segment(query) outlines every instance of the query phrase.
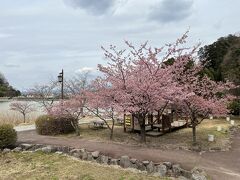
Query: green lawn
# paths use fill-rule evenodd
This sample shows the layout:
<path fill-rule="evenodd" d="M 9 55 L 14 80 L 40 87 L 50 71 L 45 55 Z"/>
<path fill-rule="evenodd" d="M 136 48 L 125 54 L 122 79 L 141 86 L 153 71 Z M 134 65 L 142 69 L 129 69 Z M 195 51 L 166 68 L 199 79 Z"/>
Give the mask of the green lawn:
<path fill-rule="evenodd" d="M 12 153 L 4 154 L 0 153 L 0 179 L 9 179 L 28 180 L 33 179 L 38 180 L 43 179 L 50 180 L 67 179 L 72 180 L 76 179 L 83 180 L 130 180 L 156 180 L 161 178 L 157 177 L 150 176 L 140 173 L 134 172 L 116 167 L 105 166 L 94 163 L 87 162 L 78 160 L 62 155 L 53 154 L 33 153 Z"/>

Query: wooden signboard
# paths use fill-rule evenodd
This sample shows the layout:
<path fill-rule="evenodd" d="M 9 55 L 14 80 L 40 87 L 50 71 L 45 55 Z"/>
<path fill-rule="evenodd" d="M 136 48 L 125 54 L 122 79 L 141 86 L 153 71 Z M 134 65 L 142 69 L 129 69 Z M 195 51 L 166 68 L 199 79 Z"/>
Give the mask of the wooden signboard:
<path fill-rule="evenodd" d="M 132 119 L 131 115 L 125 115 L 125 126 L 131 127 L 132 123 Z"/>

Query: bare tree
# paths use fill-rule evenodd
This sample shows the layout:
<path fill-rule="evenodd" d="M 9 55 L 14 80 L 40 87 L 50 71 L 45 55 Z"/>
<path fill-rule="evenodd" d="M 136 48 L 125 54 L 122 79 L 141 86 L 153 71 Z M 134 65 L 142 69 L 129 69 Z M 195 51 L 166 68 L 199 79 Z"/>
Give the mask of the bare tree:
<path fill-rule="evenodd" d="M 34 104 L 32 104 L 29 102 L 14 102 L 10 104 L 10 109 L 18 112 L 22 114 L 24 119 L 24 124 L 26 121 L 26 115 L 34 111 L 35 111 L 35 109 L 33 105 Z"/>
<path fill-rule="evenodd" d="M 69 98 L 76 97 L 76 96 L 79 97 L 80 95 L 82 101 L 81 114 L 85 114 L 82 112 L 84 111 L 83 109 L 86 103 L 86 98 L 82 98 L 86 96 L 84 96 L 84 92 L 89 89 L 90 83 L 90 72 L 89 71 L 85 72 L 78 74 L 71 78 L 66 80 L 64 83 L 65 85 L 65 92 Z"/>
<path fill-rule="evenodd" d="M 41 106 L 42 107 L 48 112 L 50 112 L 49 111 L 53 105 L 54 101 L 58 100 L 57 99 L 57 95 L 56 95 L 58 91 L 57 88 L 57 82 L 51 82 L 47 85 L 37 85 L 33 87 L 33 88 L 29 90 L 28 95 L 30 95 L 32 97 L 34 101 L 38 102 Z"/>
<path fill-rule="evenodd" d="M 89 73 L 91 72 L 83 72 L 85 73 L 78 74 L 75 76 L 69 79 L 68 79 L 64 82 L 65 86 L 65 89 L 68 96 L 78 95 L 82 95 L 85 90 L 88 89 L 89 85 Z"/>

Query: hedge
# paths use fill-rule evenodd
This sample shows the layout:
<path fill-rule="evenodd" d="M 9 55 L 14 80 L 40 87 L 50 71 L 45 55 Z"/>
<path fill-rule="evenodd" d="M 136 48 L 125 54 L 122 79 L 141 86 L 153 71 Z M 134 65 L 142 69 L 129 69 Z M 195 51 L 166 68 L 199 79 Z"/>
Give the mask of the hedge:
<path fill-rule="evenodd" d="M 75 130 L 71 123 L 71 118 L 69 117 L 55 117 L 47 115 L 43 115 L 43 116 L 38 117 L 36 121 L 35 121 L 37 133 L 43 135 L 52 135 L 65 134 L 70 133 L 75 131 Z"/>

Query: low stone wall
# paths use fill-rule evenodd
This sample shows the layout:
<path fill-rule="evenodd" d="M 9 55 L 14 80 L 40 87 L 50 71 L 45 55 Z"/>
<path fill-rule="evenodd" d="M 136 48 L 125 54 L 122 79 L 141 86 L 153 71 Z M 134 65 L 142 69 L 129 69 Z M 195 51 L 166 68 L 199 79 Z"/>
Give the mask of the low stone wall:
<path fill-rule="evenodd" d="M 156 163 L 148 160 L 142 161 L 135 159 L 125 155 L 117 159 L 107 156 L 98 151 L 91 152 L 84 149 L 77 149 L 65 146 L 57 146 L 37 144 L 20 144 L 13 149 L 3 149 L 1 153 L 16 152 L 23 152 L 21 151 L 36 152 L 53 153 L 62 154 L 66 154 L 82 160 L 89 161 L 106 165 L 115 165 L 119 166 L 123 168 L 131 168 L 157 176 L 164 177 L 175 177 L 182 180 L 189 180 L 187 179 L 196 180 L 207 180 L 207 176 L 205 172 L 198 168 L 193 168 L 190 172 L 184 169 L 178 164 L 174 164 L 170 162 L 166 162 Z"/>

